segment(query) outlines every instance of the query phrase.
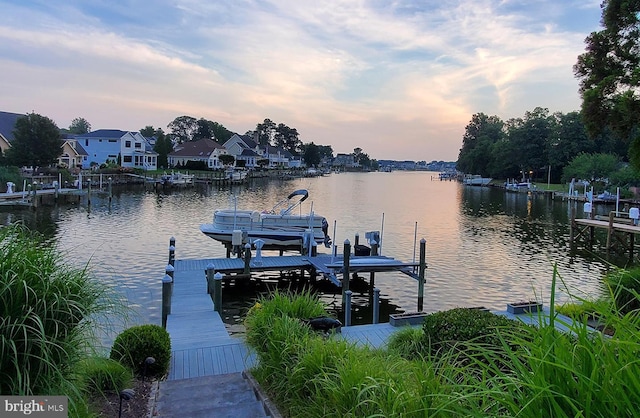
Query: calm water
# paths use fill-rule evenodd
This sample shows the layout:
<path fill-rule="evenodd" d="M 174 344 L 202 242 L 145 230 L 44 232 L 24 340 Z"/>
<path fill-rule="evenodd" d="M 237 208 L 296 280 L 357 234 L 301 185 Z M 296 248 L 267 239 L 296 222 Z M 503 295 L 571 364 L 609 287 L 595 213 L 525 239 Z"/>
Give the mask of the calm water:
<path fill-rule="evenodd" d="M 57 240 L 70 262 L 79 265 L 89 263 L 96 276 L 113 284 L 127 299 L 136 312 L 135 322 L 160 323 L 161 281 L 167 261 L 169 238 L 176 237 L 176 258 L 225 257 L 224 246 L 199 232 L 199 224 L 210 222 L 215 208 L 230 206 L 231 196 L 237 196 L 239 208 L 268 209 L 294 189 L 307 188 L 311 196 L 303 205 L 303 211 L 313 210 L 329 219 L 329 231 L 341 252 L 344 239 L 352 241 L 358 232 L 364 241 L 365 231 L 383 230 L 382 254 L 407 261 L 414 260 L 414 235 L 427 241 L 427 282 L 425 288 L 425 310 L 433 311 L 462 306 L 481 306 L 503 310 L 507 302 L 536 298 L 548 303 L 554 264 L 569 290 L 579 296 L 598 294 L 600 278 L 608 263 L 586 253 L 570 253 L 568 244 L 570 204 L 539 195 L 529 198 L 523 194 L 513 194 L 494 189 L 466 187 L 454 182 L 433 180 L 438 174 L 427 172 L 394 172 L 390 173 L 346 173 L 287 181 L 256 181 L 246 186 L 204 186 L 160 194 L 142 189 L 116 191 L 110 208 L 106 199 L 93 197 L 91 211 L 87 210 L 86 202 L 58 207 L 0 212 L 0 223 L 5 224 L 19 220 Z M 417 282 L 401 273 L 376 274 L 376 283 L 384 300 L 383 313 L 417 310 Z M 225 292 L 225 321 L 232 322 L 242 315 L 242 307 L 255 297 L 255 289 L 248 287 Z M 364 293 L 356 297 L 357 311 L 354 316 L 370 318 Z M 326 286 L 323 298 L 329 305 L 340 305 L 332 286 Z M 567 293 L 561 288 L 559 299 L 567 299 Z"/>

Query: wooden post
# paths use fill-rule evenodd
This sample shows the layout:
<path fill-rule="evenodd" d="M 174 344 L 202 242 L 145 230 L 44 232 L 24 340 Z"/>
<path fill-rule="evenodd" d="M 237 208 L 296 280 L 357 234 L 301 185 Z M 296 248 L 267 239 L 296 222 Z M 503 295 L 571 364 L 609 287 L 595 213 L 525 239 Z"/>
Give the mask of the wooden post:
<path fill-rule="evenodd" d="M 347 327 L 351 325 L 351 309 L 352 291 L 348 290 L 345 293 L 345 305 L 344 310 L 345 322 L 344 326 Z"/>
<path fill-rule="evenodd" d="M 168 264 L 172 265 L 173 267 L 175 264 L 175 241 L 176 243 L 175 237 L 171 237 L 170 239 L 169 246 L 169 255 Z"/>
<path fill-rule="evenodd" d="M 357 233 L 355 234 L 354 247 L 359 245 L 359 233 Z"/>
<path fill-rule="evenodd" d="M 246 245 L 245 243 L 244 260 L 244 274 L 246 275 L 250 274 L 250 270 L 251 250 L 251 246 L 248 242 Z"/>
<path fill-rule="evenodd" d="M 214 310 L 221 314 L 222 314 L 222 281 L 223 275 L 219 272 L 214 275 Z"/>
<path fill-rule="evenodd" d="M 606 251 L 608 255 L 610 251 L 612 234 L 613 230 L 614 212 L 610 212 L 609 215 L 609 220 L 607 232 Z"/>
<path fill-rule="evenodd" d="M 423 312 L 424 287 L 425 282 L 426 258 L 426 241 L 423 237 L 420 242 L 419 274 L 418 293 L 418 312 Z"/>
<path fill-rule="evenodd" d="M 169 275 L 165 275 L 162 280 L 162 327 L 166 329 L 167 320 L 167 316 L 170 314 L 171 308 L 172 287 L 173 279 Z"/>
<path fill-rule="evenodd" d="M 92 188 L 90 176 L 87 181 L 88 182 L 87 187 L 87 203 L 88 209 L 90 209 L 91 203 L 91 192 Z"/>
<path fill-rule="evenodd" d="M 165 273 L 171 277 L 172 279 L 174 278 L 174 274 L 175 270 L 173 265 L 169 264 L 168 264 L 165 269 Z"/>
<path fill-rule="evenodd" d="M 108 199 L 109 207 L 111 206 L 113 194 L 112 191 L 112 177 L 109 177 L 108 180 Z"/>
<path fill-rule="evenodd" d="M 371 244 L 371 256 L 377 256 L 378 254 L 378 245 L 376 241 L 372 240 L 370 244 Z M 375 272 L 370 272 L 370 276 L 369 285 L 370 289 L 373 289 L 375 286 Z"/>
<path fill-rule="evenodd" d="M 349 291 L 349 285 L 350 275 L 349 271 L 350 257 L 350 252 L 351 246 L 348 239 L 344 241 L 343 258 L 343 268 L 342 291 L 342 302 L 344 307 L 346 300 L 346 292 Z"/>
<path fill-rule="evenodd" d="M 207 292 L 210 296 L 213 302 L 214 298 L 214 284 L 215 266 L 211 263 L 207 265 L 206 269 L 207 291 Z"/>
<path fill-rule="evenodd" d="M 373 319 L 372 317 L 373 324 L 378 324 L 379 322 L 379 305 L 380 291 L 378 288 L 374 288 L 373 291 L 373 300 L 372 305 L 373 315 Z"/>

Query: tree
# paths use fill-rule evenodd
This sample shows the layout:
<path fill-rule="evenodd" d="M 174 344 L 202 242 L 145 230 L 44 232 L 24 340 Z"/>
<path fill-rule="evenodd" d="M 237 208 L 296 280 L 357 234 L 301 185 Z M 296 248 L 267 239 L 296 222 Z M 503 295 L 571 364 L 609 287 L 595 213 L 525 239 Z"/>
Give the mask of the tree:
<path fill-rule="evenodd" d="M 80 117 L 72 120 L 72 121 L 69 127 L 69 132 L 73 134 L 85 134 L 91 132 L 91 124 L 84 118 Z"/>
<path fill-rule="evenodd" d="M 148 138 L 154 136 L 156 132 L 156 130 L 153 126 L 149 125 L 148 125 L 141 129 L 140 128 L 139 133 L 143 136 Z M 162 130 L 159 128 L 158 128 L 158 129 Z"/>
<path fill-rule="evenodd" d="M 307 144 L 304 144 L 303 149 L 303 158 L 307 167 L 317 167 L 320 162 L 320 156 L 319 147 L 312 142 Z"/>
<path fill-rule="evenodd" d="M 141 134 L 146 137 L 155 137 L 154 151 L 158 153 L 158 159 L 157 163 L 158 167 L 168 168 L 168 154 L 173 151 L 173 144 L 171 140 L 164 132 L 161 127 L 154 130 L 153 126 L 148 126 L 140 130 Z"/>
<path fill-rule="evenodd" d="M 212 139 L 219 143 L 223 143 L 233 136 L 233 133 L 217 122 L 212 121 L 202 118 L 197 121 L 197 127 L 193 135 L 193 140 L 208 139 Z"/>
<path fill-rule="evenodd" d="M 231 165 L 234 163 L 235 159 L 236 158 L 232 155 L 228 154 L 221 154 L 218 158 L 223 165 Z"/>
<path fill-rule="evenodd" d="M 619 161 L 615 155 L 598 153 L 599 154 L 590 154 L 582 153 L 571 160 L 571 161 L 565 168 L 563 172 L 563 177 L 564 181 L 568 181 L 572 178 L 594 181 L 597 180 L 607 178 L 618 169 Z"/>
<path fill-rule="evenodd" d="M 302 143 L 299 139 L 299 135 L 296 128 L 291 128 L 281 122 L 277 127 L 275 132 L 274 139 L 275 145 L 289 151 L 290 152 L 295 155 L 298 155 L 300 150 Z"/>
<path fill-rule="evenodd" d="M 485 176 L 489 175 L 489 168 L 492 158 L 492 147 L 494 143 L 504 139 L 504 123 L 498 116 L 489 116 L 483 113 L 473 114 L 470 123 L 466 126 L 463 138 L 463 143 L 458 157 L 457 166 L 459 170 L 471 174 L 479 174 Z"/>
<path fill-rule="evenodd" d="M 11 142 L 11 146 L 6 153 L 6 159 L 8 163 L 19 167 L 24 166 L 43 167 L 55 164 L 62 153 L 62 146 L 63 142 L 60 137 L 60 131 L 56 124 L 49 118 L 35 113 L 30 113 L 23 117 L 17 119 L 13 133 L 15 139 Z"/>
<path fill-rule="evenodd" d="M 271 120 L 267 118 L 261 123 L 256 125 L 256 131 L 258 135 L 258 144 L 264 146 L 273 144 L 273 139 L 275 134 L 276 126 L 275 122 L 271 121 Z"/>
<path fill-rule="evenodd" d="M 507 135 L 513 151 L 512 156 L 514 162 L 519 168 L 519 172 L 524 177 L 527 173 L 534 174 L 542 168 L 548 165 L 548 161 L 546 153 L 547 148 L 547 143 L 551 140 L 554 127 L 554 119 L 549 117 L 549 109 L 537 107 L 531 112 L 526 112 L 524 120 L 519 119 L 508 128 Z"/>
<path fill-rule="evenodd" d="M 625 0 L 604 0 L 601 5 L 603 30 L 591 33 L 586 39 L 586 52 L 578 57 L 578 61 L 574 66 L 574 73 L 580 81 L 580 91 L 582 98 L 582 111 L 586 126 L 591 137 L 601 134 L 607 128 L 627 142 L 629 156 L 635 167 L 640 167 L 640 97 L 637 92 L 640 87 L 640 2 Z"/>
<path fill-rule="evenodd" d="M 170 123 L 166 126 L 171 130 L 171 138 L 175 143 L 180 144 L 192 140 L 194 133 L 198 127 L 197 121 L 195 118 L 188 116 L 181 116 L 176 118 Z"/>

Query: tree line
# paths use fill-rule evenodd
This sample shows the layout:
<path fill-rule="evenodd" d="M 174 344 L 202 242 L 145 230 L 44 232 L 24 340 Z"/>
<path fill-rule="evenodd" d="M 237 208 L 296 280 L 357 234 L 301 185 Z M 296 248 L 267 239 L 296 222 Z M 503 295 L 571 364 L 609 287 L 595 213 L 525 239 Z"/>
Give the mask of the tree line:
<path fill-rule="evenodd" d="M 460 171 L 498 178 L 515 178 L 524 177 L 545 178 L 550 174 L 552 182 L 567 181 L 576 176 L 595 178 L 610 175 L 622 167 L 626 177 L 637 180 L 640 167 L 640 97 L 638 93 L 640 86 L 640 1 L 606 0 L 601 3 L 603 29 L 592 33 L 585 39 L 586 51 L 579 56 L 573 68 L 575 76 L 579 80 L 582 103 L 580 112 L 550 113 L 548 109 L 538 107 L 519 118 L 503 121 L 499 117 L 477 112 L 465 129 L 457 164 Z"/>
<path fill-rule="evenodd" d="M 607 131 L 594 136 L 590 136 L 579 112 L 561 113 L 563 112 L 550 113 L 548 109 L 538 107 L 519 118 L 515 118 L 504 121 L 498 116 L 489 116 L 483 113 L 474 114 L 465 129 L 462 146 L 458 157 L 457 168 L 461 171 L 496 178 L 528 178 L 547 179 L 550 174 L 552 183 L 563 181 L 563 172 L 573 159 L 582 154 L 603 154 L 612 155 L 616 160 L 624 161 L 626 157 L 626 148 L 620 138 Z"/>
<path fill-rule="evenodd" d="M 62 152 L 62 134 L 82 135 L 91 132 L 91 125 L 85 118 L 79 117 L 74 119 L 68 128 L 59 129 L 55 122 L 49 118 L 35 113 L 30 113 L 17 120 L 13 131 L 14 137 L 10 147 L 4 154 L 0 154 L 0 165 L 44 167 L 55 165 Z M 167 125 L 169 132 L 165 132 L 162 128 L 148 125 L 138 131 L 146 137 L 155 139 L 154 151 L 158 153 L 158 167 L 168 167 L 168 154 L 174 150 L 175 145 L 190 141 L 195 141 L 206 138 L 222 144 L 235 134 L 219 123 L 202 118 L 198 119 L 190 116 L 179 116 Z M 304 143 L 300 140 L 297 128 L 291 128 L 282 123 L 277 124 L 267 118 L 263 122 L 256 124 L 256 129 L 245 133 L 253 139 L 257 139 L 258 144 L 264 146 L 268 145 L 282 148 L 295 156 L 301 156 L 308 166 L 318 166 L 322 161 L 333 157 L 332 145 L 318 145 L 313 142 Z M 355 160 L 365 167 L 370 167 L 373 160 L 359 148 L 355 148 L 354 152 Z"/>

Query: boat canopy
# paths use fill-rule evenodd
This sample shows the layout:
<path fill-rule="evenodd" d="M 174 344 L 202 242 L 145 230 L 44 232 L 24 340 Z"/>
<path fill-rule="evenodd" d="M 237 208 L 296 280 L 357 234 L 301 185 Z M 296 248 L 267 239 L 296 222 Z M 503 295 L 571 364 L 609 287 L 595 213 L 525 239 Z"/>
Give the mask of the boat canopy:
<path fill-rule="evenodd" d="M 271 211 L 273 213 L 278 213 L 278 208 L 286 203 L 287 207 L 279 212 L 282 215 L 290 214 L 293 209 L 301 204 L 305 200 L 308 198 L 309 194 L 306 189 L 300 189 L 292 192 L 287 198 L 282 200 L 275 205 Z M 297 197 L 301 198 L 298 200 L 291 200 Z"/>

